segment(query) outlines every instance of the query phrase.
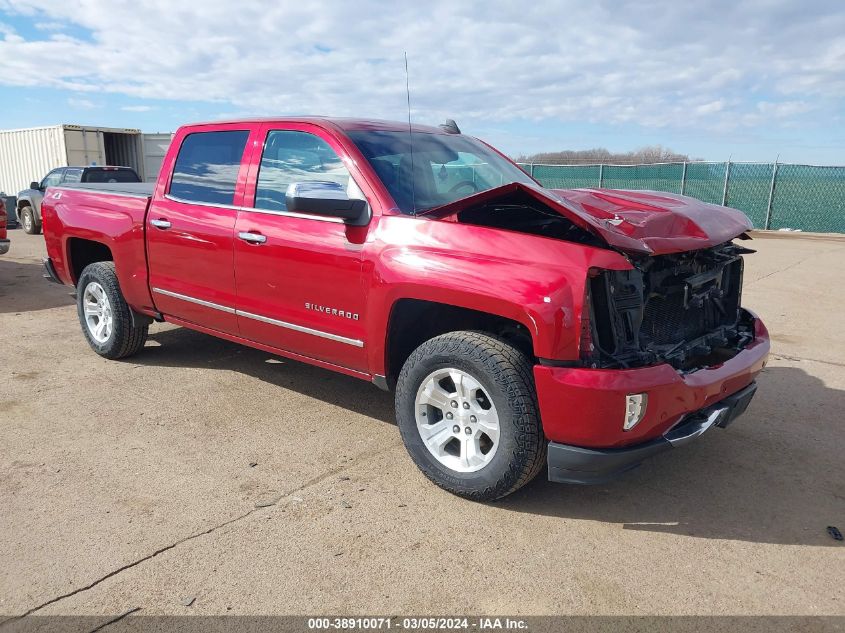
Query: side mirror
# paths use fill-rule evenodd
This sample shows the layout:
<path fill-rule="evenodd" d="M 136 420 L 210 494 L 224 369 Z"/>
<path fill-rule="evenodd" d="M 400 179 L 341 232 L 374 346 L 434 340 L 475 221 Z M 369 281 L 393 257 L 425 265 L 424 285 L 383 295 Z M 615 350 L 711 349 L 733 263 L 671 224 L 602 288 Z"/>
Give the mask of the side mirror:
<path fill-rule="evenodd" d="M 368 208 L 365 200 L 350 198 L 347 194 L 343 186 L 336 182 L 320 181 L 290 183 L 286 192 L 286 205 L 288 211 L 307 214 L 341 218 L 353 225 L 365 225 L 369 220 Z"/>
<path fill-rule="evenodd" d="M 34 181 L 30 183 L 30 189 L 39 190 L 40 190 L 40 182 Z"/>

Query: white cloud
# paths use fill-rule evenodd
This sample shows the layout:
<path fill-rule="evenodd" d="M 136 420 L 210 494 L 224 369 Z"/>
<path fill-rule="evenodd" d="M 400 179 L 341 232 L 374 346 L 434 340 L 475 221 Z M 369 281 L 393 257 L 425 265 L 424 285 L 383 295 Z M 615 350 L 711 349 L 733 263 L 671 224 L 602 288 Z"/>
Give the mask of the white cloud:
<path fill-rule="evenodd" d="M 705 115 L 723 111 L 727 102 L 723 99 L 719 99 L 708 103 L 705 103 L 695 107 L 695 112 L 698 114 Z"/>
<path fill-rule="evenodd" d="M 122 111 L 133 112 L 148 112 L 156 109 L 152 106 L 146 105 L 132 105 L 130 106 L 124 106 L 120 108 Z"/>
<path fill-rule="evenodd" d="M 773 102 L 763 101 L 757 103 L 757 109 L 764 115 L 779 118 L 785 118 L 806 112 L 812 109 L 812 106 L 806 102 L 801 100 L 794 100 L 792 101 Z"/>
<path fill-rule="evenodd" d="M 302 3 L 228 2 L 208 0 L 201 5 L 155 0 L 142 4 L 128 1 L 0 0 L 0 9 L 75 24 L 93 33 L 90 41 L 55 34 L 27 42 L 7 30 L 0 42 L 0 84 L 65 88 L 81 93 L 106 91 L 141 99 L 165 99 L 219 102 L 222 109 L 281 114 L 304 113 L 405 118 L 404 50 L 408 50 L 414 118 L 434 123 L 450 115 L 462 122 L 552 119 L 723 130 L 759 123 L 767 115 L 782 121 L 815 108 L 840 109 L 845 96 L 845 14 L 839 2 L 796 3 L 785 0 L 762 0 L 739 3 L 717 0 L 706 5 L 643 0 L 629 4 L 610 2 L 456 2 L 452 0 L 384 3 L 372 0 Z"/>
<path fill-rule="evenodd" d="M 42 22 L 38 21 L 40 22 L 36 22 L 35 26 L 38 30 L 45 31 L 61 31 L 66 29 L 68 25 L 65 23 L 52 21 Z"/>
<path fill-rule="evenodd" d="M 80 98 L 71 97 L 67 99 L 67 104 L 71 107 L 75 109 L 79 109 L 88 110 L 95 109 L 99 107 L 96 103 L 88 99 L 84 99 Z"/>

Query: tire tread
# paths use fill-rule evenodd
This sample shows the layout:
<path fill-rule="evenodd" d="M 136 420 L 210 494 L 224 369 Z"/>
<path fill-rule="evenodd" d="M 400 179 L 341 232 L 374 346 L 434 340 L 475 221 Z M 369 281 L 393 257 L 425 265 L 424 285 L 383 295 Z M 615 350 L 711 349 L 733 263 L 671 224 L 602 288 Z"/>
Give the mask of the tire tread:
<path fill-rule="evenodd" d="M 488 501 L 499 499 L 512 493 L 534 479 L 544 466 L 547 448 L 540 421 L 531 361 L 526 355 L 502 339 L 485 332 L 469 330 L 446 333 L 428 340 L 418 347 L 407 360 L 400 374 L 396 390 L 397 419 L 401 420 L 404 413 L 403 406 L 409 397 L 413 402 L 418 385 L 411 384 L 407 377 L 419 364 L 435 357 L 452 356 L 458 358 L 467 358 L 487 368 L 493 380 L 504 387 L 513 410 L 517 444 L 506 469 L 494 484 L 482 489 L 469 490 L 446 481 L 430 466 L 415 459 L 419 468 L 434 483 L 452 493 L 475 500 Z M 404 438 L 411 430 L 411 423 L 399 425 Z"/>
<path fill-rule="evenodd" d="M 84 279 L 91 277 L 100 283 L 104 288 L 112 305 L 112 310 L 114 321 L 114 336 L 118 337 L 114 344 L 104 350 L 91 339 L 80 308 L 78 308 L 79 316 L 84 335 L 93 349 L 103 357 L 113 360 L 129 357 L 137 353 L 144 347 L 148 334 L 149 325 L 134 326 L 131 311 L 122 294 L 115 270 L 114 262 L 110 261 L 92 263 L 85 268 L 80 276 L 78 285 L 79 301 L 81 307 Z"/>

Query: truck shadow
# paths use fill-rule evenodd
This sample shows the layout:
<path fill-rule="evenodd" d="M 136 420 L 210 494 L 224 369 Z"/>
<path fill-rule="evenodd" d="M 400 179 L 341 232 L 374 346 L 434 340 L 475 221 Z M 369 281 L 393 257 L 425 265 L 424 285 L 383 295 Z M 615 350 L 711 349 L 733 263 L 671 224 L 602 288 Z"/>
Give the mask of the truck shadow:
<path fill-rule="evenodd" d="M 155 346 L 148 343 L 143 352 L 127 360 L 133 365 L 212 368 L 240 372 L 275 386 L 294 391 L 336 406 L 395 425 L 392 394 L 383 391 L 365 381 L 319 368 L 305 363 L 287 359 L 259 350 L 200 333 L 187 328 L 175 328 L 151 332 L 150 340 L 160 345 Z"/>
<path fill-rule="evenodd" d="M 5 256 L 0 256 L 0 314 L 29 312 L 75 304 L 74 300 L 70 295 L 71 288 L 50 283 L 42 277 L 42 264 L 34 262 L 23 262 L 10 260 Z"/>
<path fill-rule="evenodd" d="M 842 546 L 825 532 L 828 525 L 845 525 L 845 490 L 841 484 L 845 473 L 841 456 L 845 391 L 827 387 L 816 377 L 796 367 L 770 366 L 760 378 L 760 390 L 745 416 L 727 430 L 715 429 L 691 445 L 660 455 L 612 484 L 601 486 L 575 486 L 548 483 L 543 472 L 531 485 L 490 507 L 497 510 L 618 524 L 625 529 L 701 538 L 724 539 L 764 543 Z M 395 424 L 392 395 L 362 381 L 182 328 L 153 332 L 144 351 L 126 362 L 148 366 L 195 367 L 235 371 L 386 423 Z"/>
<path fill-rule="evenodd" d="M 759 379 L 760 388 L 746 415 L 726 430 L 714 429 L 692 445 L 658 456 L 610 485 L 600 486 L 562 486 L 539 478 L 532 484 L 496 505 L 510 511 L 619 524 L 624 529 L 694 537 L 768 543 L 827 546 L 843 546 L 827 534 L 827 525 L 842 527 L 845 522 L 845 463 L 842 458 L 844 391 L 826 387 L 822 381 L 798 367 L 770 366 Z"/>

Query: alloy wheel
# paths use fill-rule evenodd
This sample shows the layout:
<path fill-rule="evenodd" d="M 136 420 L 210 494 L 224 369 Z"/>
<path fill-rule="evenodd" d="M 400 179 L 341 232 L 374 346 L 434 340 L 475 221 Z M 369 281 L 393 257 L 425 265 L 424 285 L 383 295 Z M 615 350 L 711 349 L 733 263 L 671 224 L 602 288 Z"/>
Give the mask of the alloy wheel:
<path fill-rule="evenodd" d="M 500 435 L 500 426 L 498 414 L 492 401 L 481 383 L 467 372 L 454 368 L 445 368 L 434 371 L 423 380 L 415 398 L 415 413 L 418 432 L 426 447 L 439 463 L 455 472 L 468 473 L 475 472 L 485 467 L 493 458 L 498 447 Z"/>

